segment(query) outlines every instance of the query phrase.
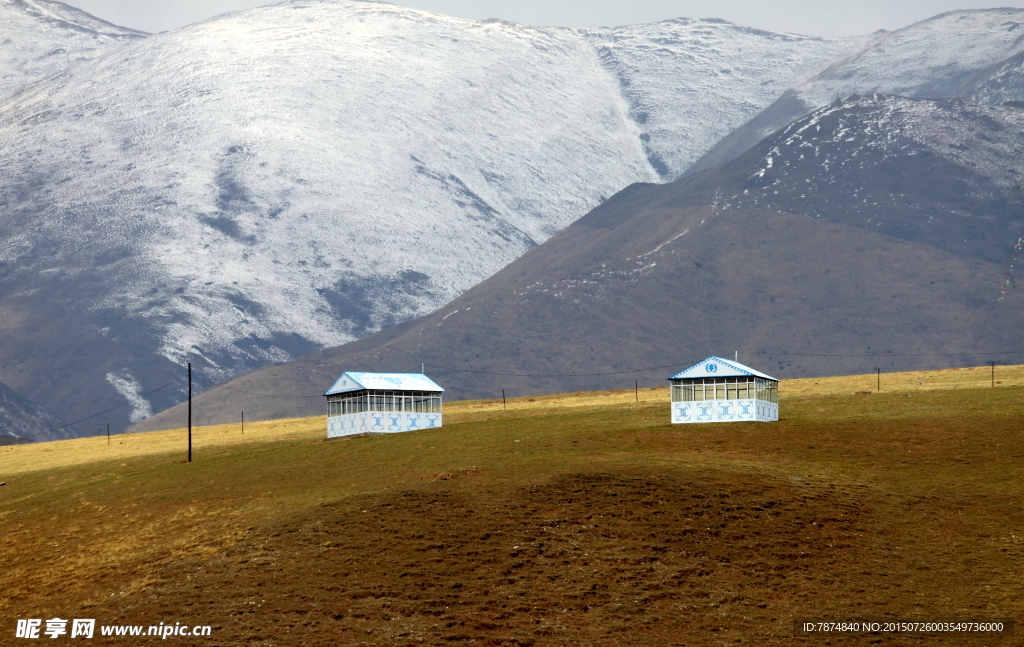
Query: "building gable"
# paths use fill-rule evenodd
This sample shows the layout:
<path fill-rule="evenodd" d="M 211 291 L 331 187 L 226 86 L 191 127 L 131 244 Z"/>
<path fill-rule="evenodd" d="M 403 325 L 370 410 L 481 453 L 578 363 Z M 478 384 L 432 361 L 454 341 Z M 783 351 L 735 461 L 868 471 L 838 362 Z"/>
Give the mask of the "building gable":
<path fill-rule="evenodd" d="M 733 377 L 752 376 L 779 381 L 775 378 L 732 360 L 726 360 L 717 356 L 712 356 L 672 376 L 667 379 L 681 379 L 715 377 Z"/>

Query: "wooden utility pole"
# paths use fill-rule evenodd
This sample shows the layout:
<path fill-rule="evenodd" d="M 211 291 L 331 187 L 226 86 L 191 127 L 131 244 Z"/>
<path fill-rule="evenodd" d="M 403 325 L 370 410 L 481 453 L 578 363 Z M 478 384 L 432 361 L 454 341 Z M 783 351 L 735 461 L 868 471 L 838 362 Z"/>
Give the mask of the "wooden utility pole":
<path fill-rule="evenodd" d="M 995 361 L 991 361 L 991 387 L 994 388 L 994 371 Z"/>
<path fill-rule="evenodd" d="M 507 407 L 505 395 L 505 391 L 503 388 L 502 393 L 503 405 L 503 409 L 507 411 Z"/>
<path fill-rule="evenodd" d="M 244 436 L 244 409 L 241 413 L 241 432 Z"/>
<path fill-rule="evenodd" d="M 877 378 L 876 391 L 880 392 L 880 367 L 876 369 Z"/>
<path fill-rule="evenodd" d="M 107 431 L 108 447 L 110 444 L 110 425 L 111 424 L 107 423 Z"/>
<path fill-rule="evenodd" d="M 635 399 L 638 404 L 638 379 L 635 379 Z"/>
<path fill-rule="evenodd" d="M 191 363 L 188 363 L 188 462 L 192 463 L 192 394 L 191 371 Z"/>

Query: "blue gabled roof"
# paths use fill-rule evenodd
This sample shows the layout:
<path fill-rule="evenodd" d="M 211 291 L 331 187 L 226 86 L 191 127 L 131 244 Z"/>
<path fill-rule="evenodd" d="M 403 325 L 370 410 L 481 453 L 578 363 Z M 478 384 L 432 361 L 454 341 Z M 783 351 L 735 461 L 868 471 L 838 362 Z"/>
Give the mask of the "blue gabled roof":
<path fill-rule="evenodd" d="M 442 392 L 445 390 L 423 374 L 378 373 L 360 372 L 344 372 L 324 394 L 326 396 L 341 393 L 363 390 L 392 390 Z"/>
<path fill-rule="evenodd" d="M 672 376 L 667 379 L 683 379 L 687 378 L 755 376 L 775 381 L 779 380 L 733 360 L 726 360 L 716 356 L 712 356 Z"/>

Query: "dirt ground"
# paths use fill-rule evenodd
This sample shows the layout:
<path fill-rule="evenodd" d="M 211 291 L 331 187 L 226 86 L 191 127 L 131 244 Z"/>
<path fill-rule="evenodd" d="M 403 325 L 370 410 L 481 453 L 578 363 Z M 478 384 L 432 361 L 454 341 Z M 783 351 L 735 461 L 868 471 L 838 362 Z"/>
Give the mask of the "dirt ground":
<path fill-rule="evenodd" d="M 893 512 L 920 523 L 912 512 L 877 499 L 862 488 L 707 473 L 630 474 L 568 474 L 543 484 L 494 490 L 479 473 L 456 473 L 392 494 L 360 497 L 319 507 L 275 527 L 265 528 L 223 554 L 204 559 L 169 563 L 156 572 L 145 596 L 114 607 L 126 621 L 171 617 L 196 624 L 216 619 L 216 645 L 602 645 L 983 644 L 974 640 L 915 637 L 802 638 L 794 635 L 793 618 L 963 617 L 972 614 L 990 618 L 988 585 L 1017 587 L 1010 579 L 958 582 L 966 590 L 944 592 L 933 571 L 947 569 L 950 554 L 936 561 L 934 541 L 924 551 L 906 543 Z"/>

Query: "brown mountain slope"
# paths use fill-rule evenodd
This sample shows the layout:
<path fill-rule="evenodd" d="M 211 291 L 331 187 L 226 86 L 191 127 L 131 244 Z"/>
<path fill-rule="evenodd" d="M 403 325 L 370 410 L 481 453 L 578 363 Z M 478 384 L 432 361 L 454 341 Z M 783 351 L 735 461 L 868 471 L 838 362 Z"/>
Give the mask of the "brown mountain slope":
<path fill-rule="evenodd" d="M 740 360 L 781 378 L 850 372 L 1014 361 L 1023 350 L 1024 295 L 1012 290 L 1004 301 L 994 301 L 1022 222 L 1020 188 L 1003 177 L 1024 160 L 1024 111 L 1013 108 L 983 108 L 959 102 L 932 102 L 866 97 L 815 112 L 726 166 L 665 186 L 634 185 L 434 314 L 348 345 L 250 373 L 202 394 L 194 404 L 194 419 L 199 425 L 237 420 L 243 409 L 249 419 L 316 413 L 324 409 L 320 395 L 343 370 L 413 371 L 426 362 L 428 373 L 449 390 L 448 398 L 477 398 L 605 387 L 663 383 L 673 368 L 712 354 L 740 353 Z M 136 431 L 182 426 L 185 413 L 180 405 L 139 424 Z"/>
<path fill-rule="evenodd" d="M 626 232 L 574 224 L 551 243 L 584 248 L 592 261 L 587 272 L 574 272 L 568 259 L 557 264 L 539 248 L 438 312 L 365 340 L 250 373 L 199 396 L 194 403 L 194 422 L 202 425 L 235 420 L 243 409 L 251 420 L 320 412 L 324 404 L 318 396 L 344 370 L 417 370 L 420 363 L 477 371 L 532 374 L 601 373 L 687 362 L 739 349 L 743 360 L 779 377 L 846 372 L 877 365 L 888 369 L 967 362 L 968 356 L 863 358 L 756 356 L 749 353 L 774 351 L 829 354 L 847 352 L 961 353 L 969 349 L 986 313 L 1000 267 L 915 244 L 793 214 L 746 211 L 713 212 L 707 207 L 670 212 L 660 209 L 622 224 Z M 510 394 L 580 389 L 607 383 L 625 387 L 636 376 L 645 384 L 659 384 L 672 369 L 623 375 L 549 378 L 466 373 L 428 367 L 426 371 L 449 390 L 448 398 L 499 397 L 503 388 Z M 1004 301 L 993 311 L 980 349 L 1006 349 L 1020 341 L 1021 304 Z M 135 431 L 182 426 L 184 410 L 177 406 L 135 426 Z M 623 237 L 639 234 L 630 256 L 612 255 Z M 690 231 L 653 253 L 666 233 L 680 234 Z M 729 239 L 721 246 L 707 243 Z"/>

